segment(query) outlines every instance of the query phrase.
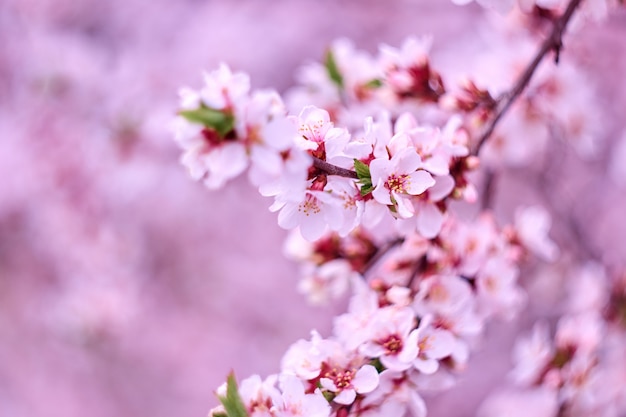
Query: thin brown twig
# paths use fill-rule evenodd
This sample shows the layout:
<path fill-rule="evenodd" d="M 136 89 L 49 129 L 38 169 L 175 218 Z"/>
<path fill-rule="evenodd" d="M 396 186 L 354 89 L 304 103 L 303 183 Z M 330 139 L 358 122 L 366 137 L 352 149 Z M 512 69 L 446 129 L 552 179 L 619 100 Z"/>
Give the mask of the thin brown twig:
<path fill-rule="evenodd" d="M 403 243 L 405 239 L 403 238 L 397 238 L 387 242 L 378 248 L 372 257 L 365 265 L 363 268 L 363 274 L 367 273 L 370 269 L 374 267 L 378 262 L 381 259 L 390 251 L 395 247 Z"/>
<path fill-rule="evenodd" d="M 487 169 L 485 172 L 483 191 L 481 197 L 481 207 L 483 210 L 487 209 L 491 209 L 493 204 L 493 199 L 495 191 L 495 183 L 496 175 L 493 170 Z"/>
<path fill-rule="evenodd" d="M 313 156 L 313 166 L 318 169 L 329 175 L 335 175 L 348 178 L 358 179 L 357 173 L 354 171 L 336 166 Z"/>
<path fill-rule="evenodd" d="M 414 283 L 420 272 L 422 272 L 426 269 L 427 263 L 428 262 L 427 255 L 424 255 L 418 259 L 416 262 L 412 271 L 408 282 L 406 286 L 406 288 L 412 289 Z"/>
<path fill-rule="evenodd" d="M 534 58 L 517 81 L 511 90 L 501 96 L 498 100 L 498 110 L 488 126 L 481 136 L 472 154 L 477 155 L 484 144 L 493 133 L 496 126 L 512 105 L 525 89 L 528 85 L 539 65 L 548 52 L 555 51 L 555 63 L 558 64 L 561 50 L 563 46 L 562 38 L 565 30 L 575 11 L 583 1 L 581 0 L 570 0 L 566 10 L 559 18 L 555 20 L 550 34 L 541 45 Z"/>

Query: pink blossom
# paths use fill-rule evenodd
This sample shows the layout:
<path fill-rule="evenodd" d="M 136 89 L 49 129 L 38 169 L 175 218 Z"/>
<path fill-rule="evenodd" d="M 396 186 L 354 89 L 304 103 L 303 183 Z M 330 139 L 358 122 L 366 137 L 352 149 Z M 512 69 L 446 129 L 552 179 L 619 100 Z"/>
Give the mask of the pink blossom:
<path fill-rule="evenodd" d="M 289 375 L 280 375 L 279 385 L 282 392 L 281 397 L 274 400 L 274 407 L 272 407 L 272 414 L 278 417 L 329 417 L 331 410 L 329 404 L 319 391 L 311 394 L 306 394 L 302 381 L 296 377 Z"/>
<path fill-rule="evenodd" d="M 384 366 L 389 369 L 396 371 L 402 371 L 410 368 L 412 363 L 418 355 L 419 351 L 418 340 L 419 332 L 415 327 L 415 316 L 413 310 L 409 308 L 399 308 L 391 306 L 383 308 L 377 311 L 373 317 L 371 323 L 369 341 L 362 345 L 360 350 L 366 355 L 373 358 L 379 358 Z"/>
<path fill-rule="evenodd" d="M 456 343 L 454 335 L 448 330 L 441 328 L 435 328 L 430 325 L 432 321 L 432 316 L 426 316 L 421 321 L 419 327 L 419 338 L 418 343 L 419 349 L 419 353 L 413 364 L 417 370 L 425 374 L 433 374 L 439 369 L 439 360 L 447 357 L 451 355 L 454 349 Z"/>
<path fill-rule="evenodd" d="M 392 207 L 398 217 L 404 218 L 413 217 L 414 211 L 409 196 L 421 194 L 436 183 L 430 174 L 421 169 L 421 159 L 413 149 L 407 148 L 397 153 L 389 160 L 378 158 L 371 162 L 370 167 L 372 183 L 376 185 L 372 194 L 379 203 Z"/>
<path fill-rule="evenodd" d="M 515 367 L 511 373 L 511 377 L 517 384 L 524 385 L 532 385 L 538 381 L 545 367 L 553 357 L 554 352 L 554 348 L 550 339 L 548 324 L 544 322 L 538 322 L 534 326 L 530 335 L 519 340 L 516 344 L 513 350 L 513 359 Z"/>
<path fill-rule="evenodd" d="M 324 389 L 336 394 L 332 401 L 340 404 L 349 405 L 353 403 L 358 394 L 366 394 L 372 391 L 378 386 L 379 380 L 379 375 L 377 370 L 371 365 L 363 365 L 358 370 L 352 369 L 343 369 L 334 367 L 323 374 L 320 383 Z"/>

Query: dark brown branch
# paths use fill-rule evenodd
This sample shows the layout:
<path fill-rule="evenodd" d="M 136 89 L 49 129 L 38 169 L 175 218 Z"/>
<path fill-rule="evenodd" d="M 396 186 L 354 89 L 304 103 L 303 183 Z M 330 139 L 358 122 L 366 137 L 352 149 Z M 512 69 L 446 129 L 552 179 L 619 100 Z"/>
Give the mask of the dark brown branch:
<path fill-rule="evenodd" d="M 493 170 L 487 169 L 485 172 L 485 176 L 484 180 L 483 191 L 481 195 L 481 207 L 483 210 L 487 209 L 491 209 L 493 204 L 493 199 L 495 190 L 494 183 L 496 175 Z"/>
<path fill-rule="evenodd" d="M 427 256 L 425 255 L 419 258 L 416 262 L 412 271 L 408 282 L 406 286 L 406 288 L 412 289 L 414 283 L 416 279 L 421 272 L 424 272 L 427 266 L 428 262 Z"/>
<path fill-rule="evenodd" d="M 372 257 L 367 263 L 364 267 L 362 274 L 366 273 L 373 267 L 377 264 L 380 259 L 381 259 L 390 251 L 395 247 L 403 243 L 405 239 L 403 238 L 397 238 L 387 242 L 378 248 Z"/>
<path fill-rule="evenodd" d="M 334 175 L 349 178 L 358 179 L 357 173 L 354 171 L 342 168 L 334 165 L 313 156 L 313 163 L 314 167 L 320 170 L 329 175 Z"/>
<path fill-rule="evenodd" d="M 555 63 L 558 63 L 563 43 L 562 38 L 565 30 L 575 11 L 583 0 L 570 0 L 567 8 L 563 14 L 559 18 L 555 20 L 551 33 L 544 41 L 534 58 L 525 70 L 511 90 L 501 96 L 498 100 L 498 107 L 495 115 L 486 129 L 481 136 L 472 154 L 477 155 L 488 138 L 492 135 L 495 128 L 501 119 L 528 85 L 540 63 L 548 52 L 555 51 Z"/>

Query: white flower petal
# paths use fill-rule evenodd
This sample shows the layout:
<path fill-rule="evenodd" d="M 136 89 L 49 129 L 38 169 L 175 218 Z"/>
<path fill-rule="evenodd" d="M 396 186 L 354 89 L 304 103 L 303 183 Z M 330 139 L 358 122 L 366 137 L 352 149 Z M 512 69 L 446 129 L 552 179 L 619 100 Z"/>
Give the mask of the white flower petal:
<path fill-rule="evenodd" d="M 370 392 L 377 388 L 379 384 L 379 375 L 377 370 L 371 365 L 364 365 L 357 372 L 352 380 L 352 384 L 355 388 L 357 392 L 361 394 L 365 394 Z"/>
<path fill-rule="evenodd" d="M 431 174 L 426 171 L 422 170 L 418 170 L 411 173 L 406 184 L 406 193 L 413 195 L 417 195 L 421 194 L 428 189 L 435 185 L 435 181 Z"/>

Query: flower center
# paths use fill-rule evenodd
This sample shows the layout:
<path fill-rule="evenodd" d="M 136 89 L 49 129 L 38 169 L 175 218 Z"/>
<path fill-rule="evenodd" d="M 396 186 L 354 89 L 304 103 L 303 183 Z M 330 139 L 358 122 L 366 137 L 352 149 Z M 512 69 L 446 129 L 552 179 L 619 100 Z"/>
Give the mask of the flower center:
<path fill-rule="evenodd" d="M 344 370 L 342 371 L 334 367 L 333 369 L 326 373 L 324 377 L 331 379 L 334 383 L 337 388 L 341 390 L 342 389 L 347 388 L 351 386 L 351 382 L 355 374 L 355 370 Z"/>
<path fill-rule="evenodd" d="M 428 350 L 432 347 L 431 338 L 430 336 L 427 336 L 423 338 L 418 342 L 419 351 L 422 352 Z"/>
<path fill-rule="evenodd" d="M 387 337 L 379 342 L 385 349 L 387 355 L 394 355 L 400 352 L 403 346 L 403 342 L 401 338 L 394 334 Z"/>
<path fill-rule="evenodd" d="M 310 216 L 312 214 L 318 214 L 321 210 L 319 206 L 317 198 L 308 193 L 305 199 L 298 207 L 298 212 L 303 212 L 306 216 Z"/>
<path fill-rule="evenodd" d="M 398 176 L 394 174 L 389 176 L 385 184 L 386 188 L 393 192 L 402 193 L 406 193 L 406 187 L 408 184 L 408 176 L 404 175 Z"/>

